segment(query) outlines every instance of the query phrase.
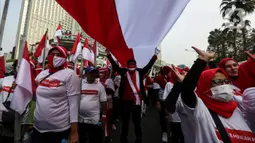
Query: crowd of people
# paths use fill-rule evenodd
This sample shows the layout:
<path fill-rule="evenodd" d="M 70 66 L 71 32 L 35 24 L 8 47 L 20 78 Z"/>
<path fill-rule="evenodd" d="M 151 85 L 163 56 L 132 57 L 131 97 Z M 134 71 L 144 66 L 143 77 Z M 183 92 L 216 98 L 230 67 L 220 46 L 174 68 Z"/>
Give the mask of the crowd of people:
<path fill-rule="evenodd" d="M 34 73 L 36 87 L 34 97 L 22 116 L 22 142 L 28 141 L 32 143 L 63 143 L 67 142 L 74 143 L 99 143 L 104 142 L 109 143 L 112 141 L 111 134 L 111 130 L 120 130 L 115 126 L 120 120 L 121 126 L 121 134 L 119 142 L 124 143 L 133 142 L 128 140 L 129 126 L 130 119 L 134 123 L 135 143 L 142 143 L 143 138 L 146 138 L 142 133 L 141 119 L 147 114 L 145 109 L 149 107 L 158 109 L 159 125 L 161 128 L 162 138 L 162 142 L 167 143 L 170 135 L 172 143 L 255 143 L 255 56 L 246 51 L 249 59 L 240 65 L 237 61 L 231 58 L 222 59 L 220 63 L 216 64 L 213 60 L 215 54 L 203 51 L 193 47 L 199 56 L 191 67 L 180 68 L 173 65 L 161 67 L 160 72 L 152 76 L 150 73 L 152 67 L 156 61 L 159 52 L 156 48 L 154 55 L 146 66 L 138 69 L 135 59 L 129 59 L 126 64 L 126 67 L 120 67 L 113 58 L 109 51 L 106 49 L 107 57 L 111 64 L 111 68 L 107 67 L 98 67 L 91 65 L 84 67 L 83 70 L 75 69 L 75 64 L 68 61 L 68 52 L 63 46 L 54 46 L 48 53 L 44 68 L 38 63 L 33 61 L 32 54 L 30 63 Z M 18 62 L 13 63 L 13 71 L 0 78 L 0 86 L 1 90 L 0 97 L 0 101 L 10 112 L 1 112 L 0 127 L 0 142 L 7 143 L 13 142 L 14 122 L 14 112 L 9 108 L 15 88 L 15 82 L 16 70 Z"/>

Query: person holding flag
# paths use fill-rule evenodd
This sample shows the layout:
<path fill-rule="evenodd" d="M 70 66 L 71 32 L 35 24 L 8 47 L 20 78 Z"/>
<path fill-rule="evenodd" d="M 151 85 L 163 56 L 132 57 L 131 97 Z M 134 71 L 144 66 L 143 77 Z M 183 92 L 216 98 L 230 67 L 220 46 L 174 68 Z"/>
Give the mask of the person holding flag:
<path fill-rule="evenodd" d="M 145 93 L 143 81 L 145 76 L 151 68 L 156 61 L 157 60 L 157 56 L 160 52 L 156 47 L 154 55 L 150 61 L 143 69 L 137 68 L 135 59 L 129 59 L 127 62 L 127 68 L 120 68 L 116 63 L 108 50 L 106 50 L 107 56 L 111 64 L 113 69 L 121 75 L 121 80 L 119 92 L 121 107 L 122 126 L 121 141 L 123 143 L 127 143 L 128 141 L 127 137 L 128 135 L 128 131 L 130 115 L 132 112 L 132 119 L 134 124 L 136 137 L 136 143 L 142 143 L 142 139 L 141 118 L 141 112 L 142 96 L 145 96 Z"/>

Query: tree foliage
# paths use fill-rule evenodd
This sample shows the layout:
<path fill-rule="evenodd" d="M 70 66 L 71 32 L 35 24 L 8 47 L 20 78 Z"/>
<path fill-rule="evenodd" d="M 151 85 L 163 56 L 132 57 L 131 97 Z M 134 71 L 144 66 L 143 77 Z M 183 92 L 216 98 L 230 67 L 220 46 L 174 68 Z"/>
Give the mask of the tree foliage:
<path fill-rule="evenodd" d="M 217 28 L 209 32 L 208 41 L 208 50 L 216 52 L 216 57 L 215 59 L 217 62 L 226 57 L 230 57 L 234 58 L 238 61 L 243 61 L 247 59 L 247 57 L 244 53 L 244 51 L 248 51 L 255 52 L 255 29 L 250 26 L 251 21 L 247 20 L 244 20 L 243 23 L 242 27 L 238 28 L 231 28 L 227 25 L 230 23 L 235 26 L 236 26 L 242 22 L 240 18 L 239 16 L 238 18 L 238 12 L 234 12 L 234 14 L 230 15 L 227 22 L 222 24 L 222 28 Z M 222 2 L 220 6 L 220 11 L 222 15 L 223 19 L 224 18 L 229 15 L 229 11 L 233 9 L 233 5 L 236 8 L 240 8 L 244 10 L 245 14 L 245 15 L 254 13 L 255 7 L 255 0 L 222 0 Z"/>

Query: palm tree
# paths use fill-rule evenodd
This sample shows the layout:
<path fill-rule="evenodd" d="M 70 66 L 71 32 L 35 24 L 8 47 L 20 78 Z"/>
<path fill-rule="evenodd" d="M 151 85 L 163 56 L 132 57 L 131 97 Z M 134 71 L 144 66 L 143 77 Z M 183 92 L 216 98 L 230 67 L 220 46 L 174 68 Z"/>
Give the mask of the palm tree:
<path fill-rule="evenodd" d="M 227 15 L 230 9 L 234 6 L 237 8 L 240 8 L 244 10 L 245 11 L 245 15 L 253 13 L 255 9 L 255 1 L 253 0 L 222 0 L 222 2 L 220 6 L 221 10 L 222 17 L 225 18 Z M 237 55 L 237 51 L 238 51 L 236 42 L 237 38 L 237 29 L 233 29 L 233 33 L 234 37 L 233 39 L 234 57 L 238 56 Z M 242 30 L 243 44 L 243 49 L 246 49 L 246 25 L 247 27 L 250 23 L 249 21 L 245 21 L 245 28 L 241 29 Z M 239 17 L 235 14 L 238 14 L 236 13 L 232 15 L 231 16 L 229 20 L 235 26 L 236 26 L 241 22 Z M 235 21 L 236 19 L 240 21 Z"/>

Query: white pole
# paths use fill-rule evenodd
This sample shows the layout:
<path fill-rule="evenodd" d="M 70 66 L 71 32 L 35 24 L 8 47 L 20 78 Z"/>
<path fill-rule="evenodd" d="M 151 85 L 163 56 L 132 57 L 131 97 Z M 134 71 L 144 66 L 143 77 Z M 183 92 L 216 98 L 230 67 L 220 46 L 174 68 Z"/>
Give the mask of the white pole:
<path fill-rule="evenodd" d="M 2 45 L 2 41 L 4 32 L 5 22 L 6 24 L 6 19 L 8 11 L 9 4 L 10 0 L 5 0 L 5 3 L 2 16 L 1 20 L 0 29 L 0 48 Z"/>

